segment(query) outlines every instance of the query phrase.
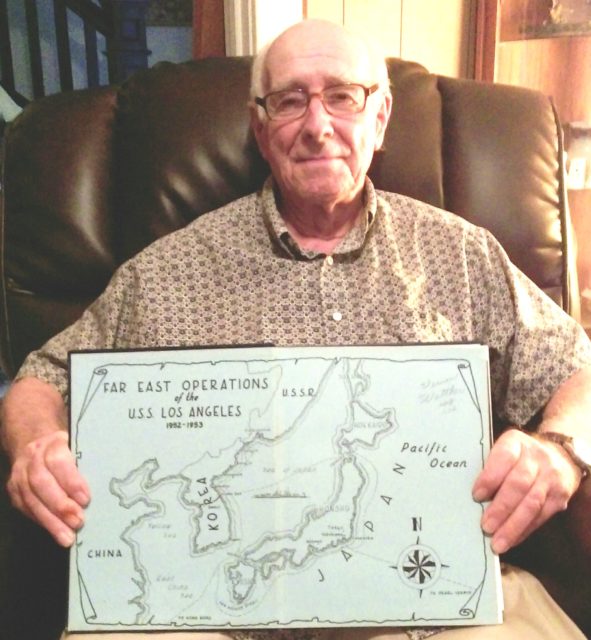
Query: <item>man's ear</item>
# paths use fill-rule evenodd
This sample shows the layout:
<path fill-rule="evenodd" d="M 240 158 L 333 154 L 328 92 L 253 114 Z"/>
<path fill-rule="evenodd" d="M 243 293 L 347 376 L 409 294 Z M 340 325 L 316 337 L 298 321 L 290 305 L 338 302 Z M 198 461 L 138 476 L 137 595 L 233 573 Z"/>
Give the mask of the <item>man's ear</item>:
<path fill-rule="evenodd" d="M 250 106 L 250 125 L 256 140 L 260 152 L 264 159 L 267 159 L 266 151 L 267 147 L 264 122 L 259 116 L 256 106 Z"/>
<path fill-rule="evenodd" d="M 376 130 L 375 151 L 380 150 L 382 147 L 386 129 L 391 115 L 393 100 L 391 93 L 387 93 L 383 97 L 380 107 L 376 116 Z"/>

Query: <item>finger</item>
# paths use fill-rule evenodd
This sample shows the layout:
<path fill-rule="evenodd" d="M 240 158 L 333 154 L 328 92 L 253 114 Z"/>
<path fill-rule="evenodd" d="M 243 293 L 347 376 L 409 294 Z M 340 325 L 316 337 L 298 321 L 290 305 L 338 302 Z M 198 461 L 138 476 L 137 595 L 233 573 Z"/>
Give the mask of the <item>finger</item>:
<path fill-rule="evenodd" d="M 68 435 L 64 432 L 57 432 L 48 438 L 41 439 L 33 443 L 29 450 L 29 462 L 25 465 L 26 477 L 24 486 L 29 485 L 34 494 L 47 508 L 73 528 L 78 528 L 81 524 L 83 516 L 81 507 L 88 503 L 87 489 L 75 464 L 73 456 L 68 446 Z"/>
<path fill-rule="evenodd" d="M 503 435 L 493 446 L 483 468 L 475 482 L 472 491 L 473 497 L 476 501 L 480 502 L 491 499 L 502 485 L 506 477 L 517 463 L 521 456 L 521 442 L 519 438 L 511 435 L 511 434 L 520 432 L 513 430 Z"/>
<path fill-rule="evenodd" d="M 545 522 L 541 513 L 525 530 L 512 546 L 508 548 L 511 548 L 519 545 L 523 542 L 538 528 Z M 504 553 L 504 551 L 495 551 L 499 545 L 500 536 L 495 540 L 494 536 L 491 541 L 491 545 L 496 553 Z"/>
<path fill-rule="evenodd" d="M 82 507 L 86 507 L 90 500 L 90 493 L 88 485 L 79 471 L 76 465 L 74 457 L 67 444 L 67 438 L 64 443 L 63 439 L 54 441 L 47 449 L 44 458 L 45 465 L 51 474 L 55 477 L 56 481 L 68 497 L 74 500 Z"/>
<path fill-rule="evenodd" d="M 21 496 L 17 480 L 16 481 L 14 471 L 7 482 L 6 487 L 9 496 L 12 504 L 15 508 L 21 511 L 25 512 L 26 508 Z M 31 517 L 30 514 L 26 513 L 29 517 Z"/>
<path fill-rule="evenodd" d="M 75 542 L 75 531 L 70 527 L 61 519 L 55 515 L 40 501 L 32 493 L 22 496 L 28 510 L 32 519 L 45 528 L 60 546 L 69 547 Z"/>
<path fill-rule="evenodd" d="M 566 509 L 570 495 L 569 489 L 558 482 L 551 482 L 552 477 L 544 474 L 539 474 L 536 482 L 515 510 L 495 533 L 492 542 L 493 548 L 497 553 L 501 553 L 518 544 L 558 512 Z"/>
<path fill-rule="evenodd" d="M 70 455 L 67 445 L 67 434 L 61 433 L 38 439 L 29 444 L 21 457 L 14 462 L 12 476 L 13 486 L 18 488 L 18 493 L 15 493 L 16 506 L 22 506 L 23 511 L 30 517 L 37 520 L 39 512 L 39 503 L 61 521 L 70 529 L 79 528 L 83 522 L 82 508 L 66 494 L 46 465 L 46 457 L 49 451 L 65 451 L 66 455 Z"/>
<path fill-rule="evenodd" d="M 534 531 L 544 524 L 559 511 L 567 509 L 568 501 L 563 501 L 562 503 L 558 502 L 555 503 L 556 509 L 546 508 L 543 509 L 538 516 L 523 532 L 516 542 L 514 546 L 518 545 L 531 535 Z"/>
<path fill-rule="evenodd" d="M 495 530 L 491 543 L 494 552 L 499 554 L 504 553 L 522 540 L 532 531 L 549 517 L 550 508 L 546 499 L 546 488 L 536 483 L 505 521 Z"/>
<path fill-rule="evenodd" d="M 532 492 L 536 482 L 539 468 L 535 461 L 526 455 L 521 457 L 505 478 L 503 483 L 484 512 L 482 520 L 482 529 L 489 534 L 494 534 L 516 510 L 527 496 L 530 496 L 531 508 L 535 509 L 538 505 L 533 500 L 538 495 Z M 538 491 L 542 488 L 540 484 Z"/>
<path fill-rule="evenodd" d="M 25 503 L 29 507 L 37 502 L 42 503 L 46 509 L 72 529 L 76 529 L 83 525 L 83 511 L 81 506 L 68 496 L 49 469 L 38 461 L 34 459 L 29 466 L 27 482 L 23 482 L 21 486 L 21 494 Z"/>
<path fill-rule="evenodd" d="M 41 526 L 47 529 L 54 539 L 61 545 L 67 547 L 72 545 L 75 539 L 74 533 L 70 527 L 59 518 L 50 512 L 34 495 L 27 487 L 26 482 L 20 482 L 12 475 L 7 485 L 13 505 L 31 519 L 36 522 Z"/>

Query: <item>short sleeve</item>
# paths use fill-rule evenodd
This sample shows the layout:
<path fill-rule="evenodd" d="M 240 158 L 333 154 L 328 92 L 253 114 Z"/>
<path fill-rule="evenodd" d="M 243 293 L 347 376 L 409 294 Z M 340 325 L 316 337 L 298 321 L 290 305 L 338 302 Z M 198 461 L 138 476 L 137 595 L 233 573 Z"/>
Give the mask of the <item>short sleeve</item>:
<path fill-rule="evenodd" d="M 133 313 L 134 299 L 135 272 L 131 263 L 127 263 L 118 270 L 105 290 L 77 321 L 52 338 L 39 349 L 28 355 L 15 378 L 16 380 L 31 375 L 56 386 L 65 399 L 68 394 L 68 355 L 70 351 L 77 350 L 105 349 L 121 345 L 120 334 L 122 329 L 129 325 L 129 317 Z"/>
<path fill-rule="evenodd" d="M 511 263 L 504 250 L 489 232 L 479 228 L 474 244 L 466 251 L 472 291 L 472 309 L 478 329 L 479 339 L 490 347 L 492 397 L 495 413 L 501 420 L 518 425 L 524 425 L 544 407 L 560 384 L 580 369 L 591 364 L 591 344 L 582 327 Z"/>

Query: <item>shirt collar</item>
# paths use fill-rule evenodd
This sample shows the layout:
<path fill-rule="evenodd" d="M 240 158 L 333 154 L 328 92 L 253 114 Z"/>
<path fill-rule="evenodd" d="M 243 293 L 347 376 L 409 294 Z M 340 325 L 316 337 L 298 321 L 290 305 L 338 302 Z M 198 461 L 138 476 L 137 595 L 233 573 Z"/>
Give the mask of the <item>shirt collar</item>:
<path fill-rule="evenodd" d="M 261 199 L 263 214 L 272 235 L 281 247 L 291 256 L 295 258 L 312 260 L 325 255 L 314 251 L 301 249 L 291 236 L 277 207 L 275 196 L 273 179 L 271 175 L 264 183 L 261 194 Z M 375 219 L 377 210 L 377 198 L 374 186 L 370 179 L 366 176 L 364 190 L 364 209 L 357 223 L 342 240 L 333 252 L 333 256 L 344 256 L 358 252 L 362 249 L 369 231 Z"/>

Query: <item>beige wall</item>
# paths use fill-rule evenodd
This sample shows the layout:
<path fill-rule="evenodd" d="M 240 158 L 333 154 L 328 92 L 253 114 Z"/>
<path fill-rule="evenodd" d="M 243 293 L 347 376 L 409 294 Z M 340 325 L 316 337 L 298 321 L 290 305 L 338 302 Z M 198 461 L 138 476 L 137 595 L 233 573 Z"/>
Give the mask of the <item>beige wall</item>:
<path fill-rule="evenodd" d="M 380 44 L 386 55 L 417 61 L 434 73 L 459 77 L 473 77 L 474 23 L 475 1 L 469 0 L 306 0 L 225 0 L 226 38 L 227 55 L 247 55 L 255 53 L 263 45 L 287 27 L 302 18 L 305 5 L 308 18 L 327 19 L 368 34 Z"/>
<path fill-rule="evenodd" d="M 469 0 L 408 0 L 403 4 L 402 19 L 402 34 L 401 57 L 419 62 L 435 73 L 457 77 L 473 77 L 473 67 L 475 8 L 476 3 Z"/>
<path fill-rule="evenodd" d="M 330 19 L 349 27 L 369 34 L 379 42 L 386 55 L 398 57 L 419 62 L 435 73 L 460 77 L 473 77 L 473 33 L 475 2 L 469 0 L 307 0 L 308 17 Z"/>
<path fill-rule="evenodd" d="M 367 1 L 353 0 L 344 0 L 344 24 L 347 28 L 369 34 L 382 48 L 386 56 L 400 57 L 401 31 L 401 11 L 403 4 L 403 0 L 371 0 Z"/>

